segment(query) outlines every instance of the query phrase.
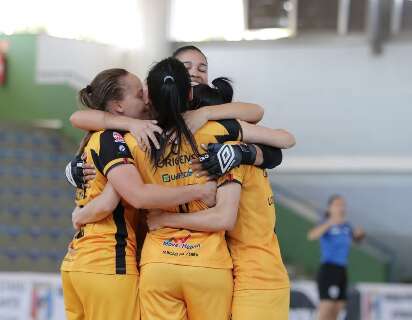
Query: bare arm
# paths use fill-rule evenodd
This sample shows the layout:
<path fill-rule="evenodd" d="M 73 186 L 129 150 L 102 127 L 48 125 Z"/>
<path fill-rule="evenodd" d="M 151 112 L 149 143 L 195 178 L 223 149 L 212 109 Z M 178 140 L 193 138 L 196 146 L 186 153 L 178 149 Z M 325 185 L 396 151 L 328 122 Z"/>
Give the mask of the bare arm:
<path fill-rule="evenodd" d="M 225 104 L 212 106 L 207 106 L 198 110 L 206 110 L 203 112 L 206 112 L 208 121 L 216 120 L 229 119 L 237 119 L 245 121 L 251 123 L 258 123 L 263 117 L 264 113 L 264 109 L 260 106 L 256 104 L 239 102 L 234 102 Z"/>
<path fill-rule="evenodd" d="M 111 214 L 118 204 L 120 200 L 120 198 L 110 183 L 107 183 L 102 193 L 84 206 L 84 207 L 75 209 L 72 214 L 72 221 L 75 228 L 77 228 L 84 224 L 91 223 L 102 220 L 106 217 Z"/>
<path fill-rule="evenodd" d="M 168 208 L 198 200 L 203 200 L 206 204 L 210 206 L 214 204 L 216 185 L 214 182 L 210 183 L 195 185 L 176 187 L 167 187 L 162 185 L 150 184 L 145 184 L 142 179 L 137 169 L 131 164 L 125 164 L 112 168 L 107 175 L 108 181 L 111 183 L 118 194 L 135 208 L 143 208 L 147 209 L 154 208 Z"/>
<path fill-rule="evenodd" d="M 217 120 L 234 119 L 239 119 L 248 122 L 253 123 L 257 123 L 262 119 L 264 112 L 263 108 L 256 104 L 236 102 L 226 104 L 202 107 L 196 110 L 188 111 L 184 114 L 184 118 L 187 125 L 193 134 L 194 133 L 209 121 Z"/>
<path fill-rule="evenodd" d="M 90 131 L 97 131 L 107 129 L 114 129 L 127 131 L 129 130 L 130 118 L 128 117 L 116 115 L 111 114 L 111 113 L 98 110 L 93 110 L 83 110 L 74 112 L 70 117 L 70 121 L 73 126 L 80 129 Z"/>
<path fill-rule="evenodd" d="M 260 143 L 265 145 L 279 148 L 283 149 L 287 149 L 292 147 L 296 144 L 295 138 L 292 134 L 287 131 L 283 129 L 273 129 L 257 125 L 255 125 L 242 121 L 238 121 L 241 125 L 243 133 L 243 141 L 249 143 Z"/>
<path fill-rule="evenodd" d="M 159 144 L 155 136 L 155 132 L 161 133 L 162 129 L 156 125 L 157 121 L 155 120 L 141 120 L 119 115 L 114 115 L 108 112 L 97 110 L 93 110 L 85 110 L 77 111 L 70 116 L 70 121 L 73 126 L 80 129 L 90 131 L 96 131 L 110 129 L 126 131 L 130 131 L 137 141 L 137 142 L 142 149 L 150 148 L 150 144 L 149 139 L 153 142 L 156 147 L 159 148 Z"/>
<path fill-rule="evenodd" d="M 326 222 L 321 224 L 313 228 L 309 231 L 307 236 L 309 241 L 310 239 L 311 241 L 319 239 L 323 234 L 327 232 L 332 225 L 333 224 L 329 221 Z"/>
<path fill-rule="evenodd" d="M 186 213 L 170 213 L 158 212 L 148 215 L 147 221 L 150 229 L 153 230 L 165 227 L 180 228 L 205 232 L 215 232 L 225 230 L 229 231 L 233 229 L 236 223 L 239 203 L 241 192 L 241 185 L 237 183 L 229 183 L 219 188 L 217 194 L 217 202 L 215 207 L 197 212 L 188 214 Z"/>

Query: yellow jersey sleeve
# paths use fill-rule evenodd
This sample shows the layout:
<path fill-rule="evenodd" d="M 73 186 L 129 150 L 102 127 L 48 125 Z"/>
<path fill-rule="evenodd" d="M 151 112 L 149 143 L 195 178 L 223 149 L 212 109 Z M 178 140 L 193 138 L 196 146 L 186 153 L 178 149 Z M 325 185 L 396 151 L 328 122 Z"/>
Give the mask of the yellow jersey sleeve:
<path fill-rule="evenodd" d="M 96 150 L 92 150 L 92 155 L 94 164 L 97 169 L 105 176 L 107 176 L 107 173 L 113 168 L 119 165 L 126 164 L 134 164 L 135 162 L 130 151 L 130 149 L 124 138 L 124 133 L 117 131 L 110 130 L 106 130 L 100 134 L 99 140 L 99 144 L 98 153 Z"/>
<path fill-rule="evenodd" d="M 246 170 L 247 166 L 243 165 L 240 166 L 235 168 L 218 179 L 217 184 L 218 188 L 228 183 L 237 183 L 241 185 L 243 184 L 244 178 L 246 174 Z"/>

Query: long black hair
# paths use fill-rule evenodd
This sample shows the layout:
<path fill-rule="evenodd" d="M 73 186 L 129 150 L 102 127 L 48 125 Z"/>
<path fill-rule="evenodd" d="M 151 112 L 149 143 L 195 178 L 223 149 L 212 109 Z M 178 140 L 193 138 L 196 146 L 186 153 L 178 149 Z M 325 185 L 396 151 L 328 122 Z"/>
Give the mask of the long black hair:
<path fill-rule="evenodd" d="M 169 158 L 172 154 L 180 155 L 181 147 L 184 139 L 189 143 L 195 155 L 199 155 L 195 139 L 185 123 L 182 114 L 189 110 L 189 98 L 191 90 L 190 76 L 183 63 L 174 58 L 169 57 L 154 65 L 149 72 L 147 79 L 147 83 L 149 95 L 158 124 L 163 130 L 163 134 L 159 137 L 160 149 L 151 148 L 150 156 L 154 167 L 158 167 L 163 162 Z M 171 144 L 170 153 L 166 154 L 166 148 L 169 143 Z"/>
<path fill-rule="evenodd" d="M 212 83 L 213 87 L 206 84 L 199 84 L 193 87 L 193 99 L 191 103 L 191 109 L 197 109 L 204 106 L 215 105 L 223 104 L 232 102 L 233 96 L 233 88 L 229 79 L 225 77 L 220 77 L 213 80 Z"/>

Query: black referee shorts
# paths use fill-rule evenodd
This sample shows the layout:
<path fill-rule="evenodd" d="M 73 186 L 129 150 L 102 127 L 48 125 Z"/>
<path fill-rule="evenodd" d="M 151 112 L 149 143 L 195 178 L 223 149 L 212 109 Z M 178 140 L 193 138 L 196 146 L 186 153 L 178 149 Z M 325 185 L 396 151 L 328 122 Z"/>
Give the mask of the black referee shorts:
<path fill-rule="evenodd" d="M 319 294 L 320 300 L 331 300 L 335 301 L 347 299 L 347 274 L 346 267 L 328 263 L 326 263 L 321 265 L 318 273 L 317 280 Z"/>

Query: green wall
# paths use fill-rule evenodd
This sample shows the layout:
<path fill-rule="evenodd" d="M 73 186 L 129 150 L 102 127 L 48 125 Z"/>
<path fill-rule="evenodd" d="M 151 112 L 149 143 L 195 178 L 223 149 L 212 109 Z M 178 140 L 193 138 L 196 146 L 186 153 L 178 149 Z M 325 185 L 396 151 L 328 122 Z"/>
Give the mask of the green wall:
<path fill-rule="evenodd" d="M 77 139 L 82 134 L 77 130 L 72 129 L 68 121 L 69 116 L 77 108 L 76 91 L 67 85 L 39 85 L 35 83 L 36 53 L 37 35 L 22 34 L 9 36 L 0 35 L 0 40 L 8 40 L 10 44 L 7 56 L 8 62 L 7 66 L 8 68 L 7 81 L 6 85 L 0 88 L 0 117 L 2 121 L 27 121 L 35 119 L 61 119 L 64 124 L 63 130 L 67 134 L 72 137 Z"/>
<path fill-rule="evenodd" d="M 313 227 L 313 223 L 310 222 L 286 207 L 277 204 L 277 213 L 276 232 L 278 236 L 282 251 L 282 255 L 286 264 L 303 266 L 305 275 L 314 278 L 319 266 L 320 256 L 319 241 L 310 242 L 306 239 L 308 230 Z M 386 263 L 362 250 L 354 245 L 351 250 L 349 262 L 349 277 L 351 282 L 384 282 L 388 280 L 388 267 Z"/>

